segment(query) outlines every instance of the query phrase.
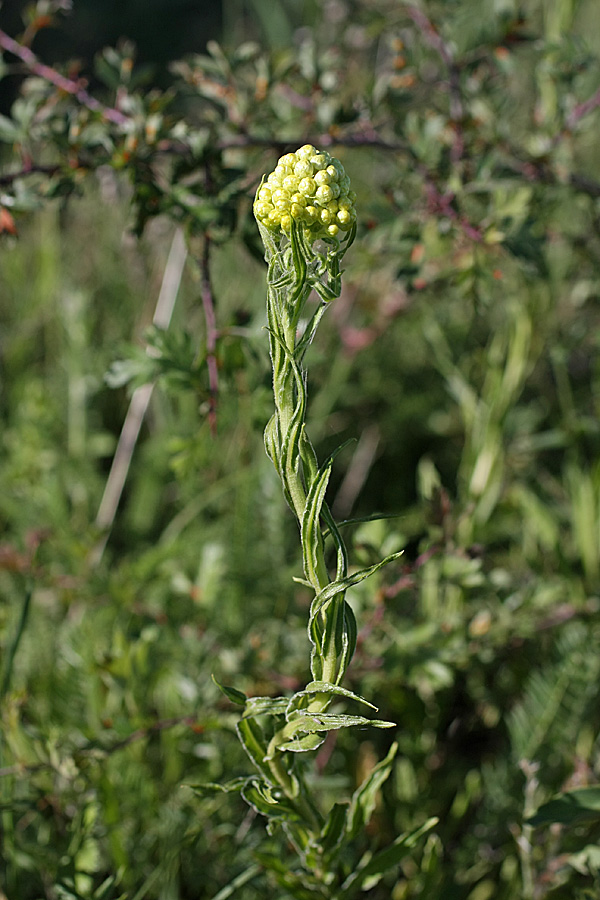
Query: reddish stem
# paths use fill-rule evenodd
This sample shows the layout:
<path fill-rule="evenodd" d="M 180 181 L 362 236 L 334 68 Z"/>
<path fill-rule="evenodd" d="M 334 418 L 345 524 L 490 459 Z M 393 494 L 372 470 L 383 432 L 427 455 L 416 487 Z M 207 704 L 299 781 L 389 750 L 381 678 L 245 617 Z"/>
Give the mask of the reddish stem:
<path fill-rule="evenodd" d="M 76 97 L 78 101 L 92 111 L 101 113 L 107 119 L 117 125 L 127 124 L 130 120 L 128 116 L 113 108 L 104 106 L 87 92 L 80 83 L 67 78 L 48 66 L 40 62 L 32 51 L 27 47 L 20 44 L 0 29 L 0 47 L 16 56 L 35 74 L 54 85 L 61 90 Z"/>
<path fill-rule="evenodd" d="M 216 412 L 219 382 L 216 352 L 217 330 L 213 296 L 210 278 L 210 251 L 211 243 L 209 235 L 205 231 L 202 256 L 200 264 L 201 270 L 201 295 L 206 326 L 207 365 L 209 378 L 210 401 L 208 417 L 211 433 L 215 437 L 217 429 L 217 419 Z"/>

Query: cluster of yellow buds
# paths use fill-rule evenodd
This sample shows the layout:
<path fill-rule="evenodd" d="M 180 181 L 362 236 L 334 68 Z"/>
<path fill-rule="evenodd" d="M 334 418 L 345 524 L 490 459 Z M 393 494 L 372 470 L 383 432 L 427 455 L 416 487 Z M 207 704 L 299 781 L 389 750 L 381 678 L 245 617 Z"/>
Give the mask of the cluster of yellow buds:
<path fill-rule="evenodd" d="M 337 236 L 340 231 L 348 232 L 356 221 L 355 201 L 356 195 L 350 188 L 350 180 L 340 162 L 325 151 L 319 151 L 312 145 L 306 144 L 295 152 L 286 154 L 279 159 L 277 166 L 258 190 L 254 206 L 255 217 L 264 226 L 274 232 L 290 232 L 292 219 L 304 225 L 312 239 Z"/>

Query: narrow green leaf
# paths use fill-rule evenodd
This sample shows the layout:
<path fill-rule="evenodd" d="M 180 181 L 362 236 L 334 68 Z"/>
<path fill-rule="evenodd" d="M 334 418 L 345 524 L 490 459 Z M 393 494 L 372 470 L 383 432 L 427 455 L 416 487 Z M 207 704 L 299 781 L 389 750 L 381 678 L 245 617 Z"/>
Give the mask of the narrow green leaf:
<path fill-rule="evenodd" d="M 279 751 L 287 751 L 296 753 L 311 752 L 319 748 L 324 742 L 326 738 L 326 734 L 319 732 L 315 732 L 302 735 L 297 735 L 277 746 Z"/>
<path fill-rule="evenodd" d="M 226 686 L 220 683 L 213 673 L 211 677 L 215 684 L 230 701 L 238 705 L 245 706 L 248 697 L 242 692 L 232 687 Z"/>
<path fill-rule="evenodd" d="M 389 846 L 374 856 L 362 867 L 354 871 L 345 881 L 340 892 L 335 900 L 349 900 L 353 897 L 368 884 L 369 888 L 374 886 L 382 875 L 391 868 L 397 866 L 423 835 L 430 831 L 438 823 L 439 819 L 435 817 L 429 819 L 424 825 L 412 832 L 401 835 Z"/>
<path fill-rule="evenodd" d="M 268 763 L 264 760 L 267 754 L 266 740 L 262 730 L 259 724 L 255 718 L 242 718 L 237 724 L 236 729 L 240 740 L 246 752 L 256 767 L 265 777 L 269 781 L 273 780 Z"/>
<path fill-rule="evenodd" d="M 368 824 L 376 804 L 377 794 L 382 786 L 389 776 L 398 748 L 398 743 L 393 743 L 386 757 L 378 763 L 374 767 L 367 777 L 354 793 L 348 811 L 346 829 L 349 840 L 357 836 Z"/>
<path fill-rule="evenodd" d="M 273 414 L 266 425 L 264 432 L 264 443 L 267 454 L 275 466 L 279 475 L 279 445 L 278 420 L 276 414 Z"/>
<path fill-rule="evenodd" d="M 308 580 L 314 585 L 319 585 L 318 561 L 320 548 L 322 544 L 321 534 L 319 524 L 319 519 L 333 463 L 333 456 L 330 456 L 320 469 L 316 478 L 310 486 L 306 500 L 305 508 L 301 524 L 301 537 L 303 554 L 304 572 Z"/>
<path fill-rule="evenodd" d="M 251 865 L 237 876 L 226 886 L 215 895 L 211 900 L 226 900 L 235 895 L 239 888 L 247 884 L 259 875 L 261 871 L 260 865 Z"/>
<path fill-rule="evenodd" d="M 273 698 L 269 697 L 254 697 L 247 700 L 243 716 L 245 718 L 262 715 L 269 715 L 273 716 L 285 714 L 289 702 L 288 698 L 282 697 Z"/>
<path fill-rule="evenodd" d="M 357 584 L 364 580 L 386 565 L 398 558 L 402 555 L 404 551 L 400 551 L 392 554 L 375 564 L 348 575 L 342 579 L 337 579 L 325 587 L 314 599 L 311 608 L 311 613 L 309 625 L 309 637 L 310 635 L 310 626 L 312 621 L 325 605 L 331 601 L 336 595 Z"/>
<path fill-rule="evenodd" d="M 290 291 L 287 298 L 289 306 L 292 308 L 292 322 L 296 325 L 302 312 L 303 303 L 299 302 L 303 292 L 306 294 L 306 283 L 307 267 L 305 255 L 302 252 L 302 248 L 299 239 L 302 229 L 300 225 L 292 218 L 290 234 L 290 242 L 295 278 L 294 286 Z"/>
<path fill-rule="evenodd" d="M 321 832 L 319 844 L 322 852 L 330 858 L 333 853 L 344 843 L 346 819 L 348 807 L 348 803 L 335 803 L 330 811 L 324 826 Z"/>
<path fill-rule="evenodd" d="M 299 710 L 291 715 L 289 725 L 293 727 L 293 731 L 309 733 L 336 730 L 341 728 L 357 726 L 366 726 L 386 728 L 395 726 L 395 723 L 353 715 L 331 713 L 327 712 L 312 713 Z"/>
<path fill-rule="evenodd" d="M 356 646 L 358 633 L 356 619 L 352 608 L 345 599 L 343 607 L 344 621 L 344 633 L 342 645 L 342 654 L 339 667 L 340 677 L 344 674 L 354 654 Z"/>
<path fill-rule="evenodd" d="M 307 350 L 313 340 L 321 320 L 327 308 L 327 304 L 323 301 L 317 308 L 307 325 L 303 333 L 296 346 L 296 353 L 298 361 L 302 361 Z"/>
<path fill-rule="evenodd" d="M 210 782 L 194 784 L 184 784 L 185 787 L 189 787 L 196 795 L 202 797 L 218 793 L 235 793 L 240 792 L 248 780 L 248 777 L 239 777 L 224 783 L 214 783 Z"/>
<path fill-rule="evenodd" d="M 255 851 L 254 856 L 263 866 L 267 871 L 273 875 L 280 887 L 284 888 L 287 895 L 297 900 L 325 900 L 325 895 L 321 889 L 309 883 L 310 875 L 304 871 L 299 874 L 291 870 L 288 861 L 272 854 L 261 851 Z"/>
<path fill-rule="evenodd" d="M 286 713 L 286 718 L 290 719 L 292 713 L 302 708 L 303 704 L 307 702 L 315 694 L 327 694 L 333 696 L 339 696 L 354 700 L 367 706 L 376 711 L 378 708 L 359 695 L 338 685 L 321 681 L 313 681 L 307 685 L 305 689 L 293 695 L 288 702 Z"/>
<path fill-rule="evenodd" d="M 241 792 L 244 799 L 256 812 L 272 820 L 278 820 L 286 822 L 299 821 L 300 817 L 297 811 L 281 792 L 277 792 L 267 783 L 254 779 L 248 779 Z"/>
<path fill-rule="evenodd" d="M 324 504 L 322 512 L 323 518 L 327 526 L 329 532 L 332 536 L 337 549 L 337 563 L 336 580 L 341 580 L 347 576 L 348 566 L 348 560 L 347 551 L 342 537 L 338 527 L 326 503 Z"/>

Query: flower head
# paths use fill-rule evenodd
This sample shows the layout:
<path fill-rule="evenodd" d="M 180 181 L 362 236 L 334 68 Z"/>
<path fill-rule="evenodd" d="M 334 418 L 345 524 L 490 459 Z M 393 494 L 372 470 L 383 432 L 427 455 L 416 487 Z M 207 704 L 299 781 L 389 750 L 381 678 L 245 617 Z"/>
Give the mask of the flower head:
<path fill-rule="evenodd" d="M 290 232 L 292 219 L 303 226 L 311 240 L 319 238 L 335 238 L 341 232 L 349 232 L 356 221 L 355 201 L 356 195 L 350 188 L 350 181 L 341 162 L 325 151 L 319 151 L 308 143 L 294 152 L 286 154 L 280 158 L 273 172 L 260 185 L 254 203 L 254 213 L 257 221 L 272 232 Z"/>

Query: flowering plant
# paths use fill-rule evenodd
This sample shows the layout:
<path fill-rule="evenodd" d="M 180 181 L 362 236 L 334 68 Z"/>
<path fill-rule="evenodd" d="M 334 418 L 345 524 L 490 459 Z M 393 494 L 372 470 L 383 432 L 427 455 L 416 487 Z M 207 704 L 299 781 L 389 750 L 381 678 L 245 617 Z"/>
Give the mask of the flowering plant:
<path fill-rule="evenodd" d="M 376 711 L 372 703 L 340 685 L 356 647 L 357 624 L 345 592 L 402 554 L 395 553 L 368 567 L 350 572 L 344 541 L 324 498 L 336 453 L 320 465 L 305 426 L 308 380 L 302 363 L 328 304 L 341 294 L 341 260 L 356 235 L 355 197 L 341 162 L 309 144 L 279 159 L 278 165 L 258 189 L 254 206 L 267 260 L 267 317 L 273 376 L 275 410 L 265 429 L 265 446 L 281 480 L 284 495 L 297 520 L 302 544 L 303 577 L 298 579 L 314 593 L 308 622 L 312 680 L 292 697 L 247 697 L 236 689 L 219 685 L 228 698 L 244 707 L 237 733 L 257 772 L 214 789 L 239 791 L 254 810 L 268 818 L 271 828 L 280 824 L 299 855 L 300 870 L 281 869 L 280 860 L 260 853 L 260 860 L 294 897 L 350 898 L 398 862 L 417 838 L 436 824 L 433 818 L 412 834 L 399 836 L 391 847 L 348 868 L 342 861 L 342 852 L 362 831 L 373 811 L 377 792 L 390 773 L 397 747 L 393 744 L 385 759 L 376 765 L 348 803 L 336 803 L 329 812 L 322 810 L 298 761 L 301 755 L 318 750 L 329 732 L 352 726 L 393 727 L 393 723 L 331 708 L 336 703 L 352 701 Z M 330 575 L 324 547 L 330 538 L 336 554 L 335 574 Z M 321 300 L 306 321 L 305 306 L 313 289 Z"/>

